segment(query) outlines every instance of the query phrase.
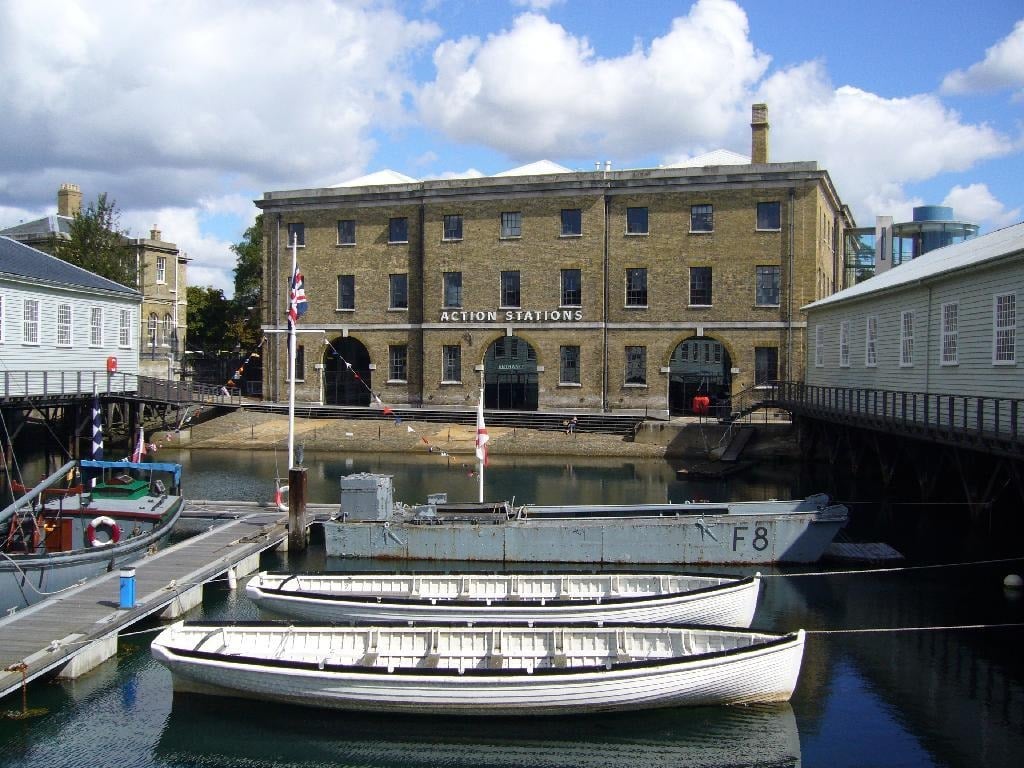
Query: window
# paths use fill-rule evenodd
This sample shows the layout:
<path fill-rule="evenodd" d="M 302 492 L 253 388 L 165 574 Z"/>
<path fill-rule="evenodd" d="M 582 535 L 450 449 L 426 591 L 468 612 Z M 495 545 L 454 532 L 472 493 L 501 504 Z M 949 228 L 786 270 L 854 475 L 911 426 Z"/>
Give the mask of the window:
<path fill-rule="evenodd" d="M 712 305 L 712 271 L 711 267 L 690 267 L 690 291 L 689 304 L 692 306 L 708 306 Z"/>
<path fill-rule="evenodd" d="M 166 284 L 166 257 L 160 255 L 157 259 L 157 267 L 156 282 L 159 284 Z"/>
<path fill-rule="evenodd" d="M 407 381 L 407 345 L 389 345 L 389 381 Z"/>
<path fill-rule="evenodd" d="M 102 328 L 103 318 L 103 312 L 101 307 L 93 307 L 90 311 L 90 346 L 97 347 L 102 346 L 103 340 Z"/>
<path fill-rule="evenodd" d="M 461 382 L 461 347 L 458 345 L 442 345 L 442 360 L 443 368 L 442 373 L 443 381 L 448 382 Z"/>
<path fill-rule="evenodd" d="M 305 229 L 303 223 L 290 223 L 287 225 L 288 233 L 288 246 L 290 247 L 294 244 L 300 247 L 305 247 Z"/>
<path fill-rule="evenodd" d="M 914 361 L 914 312 L 909 310 L 901 312 L 900 359 L 900 366 L 905 367 L 912 366 Z"/>
<path fill-rule="evenodd" d="M 625 349 L 625 385 L 646 385 L 646 347 L 642 346 L 627 346 Z"/>
<path fill-rule="evenodd" d="M 60 303 L 57 308 L 56 345 L 60 347 L 70 347 L 72 344 L 72 308 L 70 304 Z"/>
<path fill-rule="evenodd" d="M 876 346 L 877 338 L 877 316 L 868 316 L 866 319 L 865 360 L 865 367 L 875 367 L 877 364 L 877 350 Z"/>
<path fill-rule="evenodd" d="M 463 218 L 461 214 L 454 214 L 452 215 L 444 215 L 443 220 L 443 239 L 447 241 L 460 240 L 463 238 Z"/>
<path fill-rule="evenodd" d="M 958 303 L 946 303 L 941 306 L 941 352 L 940 365 L 958 365 Z"/>
<path fill-rule="evenodd" d="M 444 307 L 462 307 L 462 272 L 447 272 L 443 274 L 443 303 Z"/>
<path fill-rule="evenodd" d="M 580 347 L 575 345 L 560 346 L 560 361 L 559 384 L 580 384 Z"/>
<path fill-rule="evenodd" d="M 169 313 L 165 314 L 164 321 L 162 345 L 166 347 L 170 346 L 174 343 L 176 334 L 175 331 L 175 325 L 173 317 Z"/>
<path fill-rule="evenodd" d="M 994 314 L 993 359 L 993 364 L 1015 364 L 1015 344 L 1016 318 L 1015 309 L 1016 297 L 1014 293 L 995 295 L 993 307 Z"/>
<path fill-rule="evenodd" d="M 780 302 L 780 266 L 756 266 L 756 306 L 778 306 Z"/>
<path fill-rule="evenodd" d="M 147 328 L 147 345 L 152 348 L 156 345 L 158 319 L 156 313 L 150 313 L 148 317 Z"/>
<path fill-rule="evenodd" d="M 626 270 L 626 300 L 625 302 L 627 307 L 646 307 L 648 302 L 647 281 L 647 268 L 631 268 Z"/>
<path fill-rule="evenodd" d="M 355 280 L 354 275 L 338 275 L 338 301 L 337 308 L 340 310 L 355 310 Z"/>
<path fill-rule="evenodd" d="M 297 344 L 296 349 L 295 367 L 296 377 L 296 381 L 303 381 L 304 379 L 305 364 L 304 357 L 304 345 Z"/>
<path fill-rule="evenodd" d="M 521 298 L 520 293 L 520 273 L 517 271 L 502 271 L 500 277 L 500 306 L 505 307 L 519 307 Z"/>
<path fill-rule="evenodd" d="M 755 347 L 755 385 L 768 385 L 778 381 L 778 347 Z"/>
<path fill-rule="evenodd" d="M 501 215 L 501 238 L 518 238 L 521 236 L 522 216 L 522 212 L 503 212 Z"/>
<path fill-rule="evenodd" d="M 815 325 L 815 367 L 824 367 L 824 328 L 820 325 Z"/>
<path fill-rule="evenodd" d="M 691 205 L 691 217 L 690 232 L 713 232 L 713 206 L 709 204 Z"/>
<path fill-rule="evenodd" d="M 563 269 L 561 272 L 561 306 L 581 306 L 582 302 L 581 277 L 581 270 L 577 269 Z"/>
<path fill-rule="evenodd" d="M 388 243 L 408 243 L 408 219 L 404 217 L 389 218 L 389 228 Z"/>
<path fill-rule="evenodd" d="M 119 346 L 123 348 L 130 347 L 131 343 L 132 311 L 127 309 L 121 309 L 119 315 Z"/>
<path fill-rule="evenodd" d="M 627 207 L 627 221 L 626 234 L 633 235 L 648 234 L 648 207 Z"/>
<path fill-rule="evenodd" d="M 337 223 L 338 245 L 355 245 L 356 241 L 356 224 L 355 220 L 350 219 L 346 220 L 339 220 Z"/>
<path fill-rule="evenodd" d="M 408 309 L 408 276 L 403 272 L 398 274 L 391 274 L 389 277 L 390 286 L 389 291 L 389 309 Z"/>
<path fill-rule="evenodd" d="M 35 299 L 25 299 L 23 307 L 23 343 L 28 344 L 39 344 L 39 300 Z"/>
<path fill-rule="evenodd" d="M 757 203 L 757 217 L 756 228 L 759 230 L 781 230 L 780 202 L 774 201 L 772 202 L 761 202 Z"/>
<path fill-rule="evenodd" d="M 561 237 L 576 236 L 582 235 L 581 213 L 581 209 L 561 209 Z"/>
<path fill-rule="evenodd" d="M 850 367 L 849 344 L 849 320 L 845 320 L 840 323 L 839 350 L 840 358 L 839 363 L 841 367 Z"/>

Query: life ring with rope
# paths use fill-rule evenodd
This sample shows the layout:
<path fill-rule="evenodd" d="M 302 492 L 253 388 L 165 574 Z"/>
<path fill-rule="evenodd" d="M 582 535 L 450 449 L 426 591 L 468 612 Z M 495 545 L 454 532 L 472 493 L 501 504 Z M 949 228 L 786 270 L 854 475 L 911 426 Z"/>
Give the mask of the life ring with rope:
<path fill-rule="evenodd" d="M 283 496 L 286 491 L 287 493 L 290 487 L 287 484 L 277 487 L 275 494 L 274 501 L 280 512 L 289 512 L 289 507 L 287 503 L 283 501 Z"/>
<path fill-rule="evenodd" d="M 103 547 L 117 544 L 120 540 L 121 536 L 121 529 L 113 519 L 108 516 L 98 516 L 89 523 L 85 530 L 85 536 L 86 544 L 91 547 Z M 107 538 L 103 539 L 97 538 L 97 532 L 104 531 Z"/>

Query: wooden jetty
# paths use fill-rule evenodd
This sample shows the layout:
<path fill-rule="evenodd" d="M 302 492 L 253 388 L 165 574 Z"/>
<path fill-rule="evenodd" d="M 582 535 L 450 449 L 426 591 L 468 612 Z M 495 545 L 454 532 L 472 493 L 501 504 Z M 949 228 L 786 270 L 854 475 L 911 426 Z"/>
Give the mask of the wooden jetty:
<path fill-rule="evenodd" d="M 151 554 L 134 563 L 136 584 L 135 608 L 120 610 L 120 572 L 115 570 L 0 619 L 0 698 L 19 690 L 24 683 L 54 672 L 67 679 L 80 676 L 116 653 L 118 633 L 152 614 L 172 619 L 201 603 L 203 585 L 226 575 L 229 582 L 258 570 L 260 553 L 279 546 L 287 538 L 287 513 L 252 502 L 188 502 L 186 509 L 192 518 L 205 514 L 217 522 L 206 531 Z M 326 518 L 335 507 L 328 505 L 307 505 L 309 522 Z"/>

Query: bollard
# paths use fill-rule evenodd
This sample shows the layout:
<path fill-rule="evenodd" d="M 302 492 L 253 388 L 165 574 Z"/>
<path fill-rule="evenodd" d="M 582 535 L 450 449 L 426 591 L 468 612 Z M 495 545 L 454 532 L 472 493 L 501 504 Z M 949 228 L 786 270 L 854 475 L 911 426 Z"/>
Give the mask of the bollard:
<path fill-rule="evenodd" d="M 134 566 L 120 569 L 120 601 L 119 608 L 123 610 L 131 609 L 135 607 L 136 586 L 135 571 Z"/>

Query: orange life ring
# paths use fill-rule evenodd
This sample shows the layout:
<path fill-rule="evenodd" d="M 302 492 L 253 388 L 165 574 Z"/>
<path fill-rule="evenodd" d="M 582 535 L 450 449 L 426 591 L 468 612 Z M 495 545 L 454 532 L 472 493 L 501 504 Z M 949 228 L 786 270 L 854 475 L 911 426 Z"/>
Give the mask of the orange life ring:
<path fill-rule="evenodd" d="M 274 501 L 280 512 L 289 512 L 289 505 L 283 501 L 283 494 L 289 490 L 289 486 L 286 484 L 276 489 Z"/>
<path fill-rule="evenodd" d="M 116 544 L 120 541 L 121 535 L 121 529 L 113 519 L 107 516 L 98 516 L 91 521 L 85 530 L 85 536 L 86 544 L 91 547 L 102 547 Z M 104 530 L 108 538 L 105 540 L 99 540 L 96 536 L 98 530 Z"/>

